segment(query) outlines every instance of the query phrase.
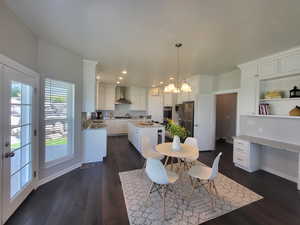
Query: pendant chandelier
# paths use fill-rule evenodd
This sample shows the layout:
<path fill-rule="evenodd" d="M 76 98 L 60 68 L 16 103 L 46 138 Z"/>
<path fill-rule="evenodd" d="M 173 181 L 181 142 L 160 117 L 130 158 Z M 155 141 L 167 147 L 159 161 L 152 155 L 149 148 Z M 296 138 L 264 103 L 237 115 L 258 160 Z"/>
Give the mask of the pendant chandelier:
<path fill-rule="evenodd" d="M 175 83 L 174 84 L 173 78 L 170 82 L 166 87 L 165 85 L 164 92 L 169 93 L 173 93 L 177 94 L 181 92 L 179 91 L 186 92 L 192 92 L 192 88 L 191 87 L 186 81 L 187 80 L 183 80 L 180 90 L 178 87 L 179 86 L 180 70 L 180 65 L 179 50 L 181 46 L 182 48 L 182 43 L 176 43 L 175 46 L 177 49 L 177 71 Z"/>

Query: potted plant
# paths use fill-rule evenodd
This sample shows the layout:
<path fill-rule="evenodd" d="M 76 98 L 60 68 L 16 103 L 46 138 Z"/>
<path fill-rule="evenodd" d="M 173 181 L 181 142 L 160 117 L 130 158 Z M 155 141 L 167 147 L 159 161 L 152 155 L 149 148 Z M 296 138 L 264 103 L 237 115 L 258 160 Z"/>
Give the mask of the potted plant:
<path fill-rule="evenodd" d="M 174 136 L 178 136 L 180 138 L 181 142 L 185 142 L 184 141 L 188 135 L 188 134 L 187 130 L 183 127 L 177 124 L 172 120 L 168 120 L 168 122 L 166 126 L 166 129 L 174 139 Z"/>

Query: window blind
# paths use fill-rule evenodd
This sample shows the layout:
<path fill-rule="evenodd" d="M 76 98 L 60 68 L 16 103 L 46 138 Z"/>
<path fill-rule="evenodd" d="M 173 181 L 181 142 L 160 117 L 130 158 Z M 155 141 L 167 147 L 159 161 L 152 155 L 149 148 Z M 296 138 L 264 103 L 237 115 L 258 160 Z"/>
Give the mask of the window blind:
<path fill-rule="evenodd" d="M 56 161 L 66 157 L 73 153 L 73 128 L 74 118 L 73 114 L 74 100 L 74 84 L 69 83 L 50 79 L 45 79 L 44 88 L 44 105 L 45 127 L 45 148 L 46 152 L 45 159 L 46 162 L 52 161 Z"/>

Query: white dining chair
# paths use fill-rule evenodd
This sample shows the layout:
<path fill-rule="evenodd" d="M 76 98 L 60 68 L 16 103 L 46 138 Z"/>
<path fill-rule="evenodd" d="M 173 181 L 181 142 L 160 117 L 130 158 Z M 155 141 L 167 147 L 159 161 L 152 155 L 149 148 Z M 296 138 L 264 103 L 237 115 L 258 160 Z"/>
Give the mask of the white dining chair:
<path fill-rule="evenodd" d="M 146 159 L 152 158 L 154 159 L 161 160 L 165 157 L 159 153 L 160 152 L 155 151 L 151 145 L 149 137 L 145 136 L 142 136 L 141 143 L 141 153 L 142 155 L 145 160 L 143 167 L 142 173 L 143 173 L 146 166 Z"/>
<path fill-rule="evenodd" d="M 184 160 L 186 164 L 184 165 L 188 168 L 187 169 L 191 168 L 191 167 L 194 163 L 194 162 L 198 160 L 199 154 L 199 149 L 197 141 L 197 139 L 193 137 L 188 137 L 184 142 L 184 144 L 190 145 L 197 149 L 198 150 L 196 155 L 192 156 L 193 157 L 185 158 Z"/>
<path fill-rule="evenodd" d="M 172 191 L 175 195 L 176 190 L 174 188 L 170 189 L 170 185 L 172 185 L 177 181 L 179 177 L 176 173 L 169 170 L 165 168 L 161 161 L 156 159 L 150 158 L 149 157 L 146 161 L 146 173 L 149 178 L 152 182 L 152 183 L 149 190 L 147 200 L 150 198 L 152 193 L 157 192 L 159 192 L 158 193 L 162 199 L 163 203 L 163 209 L 162 207 L 164 219 L 166 219 L 166 212 L 165 201 L 166 195 L 168 191 Z"/>
<path fill-rule="evenodd" d="M 219 197 L 218 191 L 217 189 L 214 181 L 218 174 L 219 167 L 219 163 L 222 152 L 220 152 L 214 160 L 212 168 L 205 166 L 201 165 L 197 165 L 193 166 L 189 169 L 188 174 L 191 178 L 191 182 L 193 187 L 193 190 L 190 198 L 192 198 L 192 196 L 198 184 L 198 187 L 203 187 L 207 192 L 210 195 L 210 194 L 204 185 L 208 185 L 208 186 L 210 190 L 214 190 L 217 197 Z"/>

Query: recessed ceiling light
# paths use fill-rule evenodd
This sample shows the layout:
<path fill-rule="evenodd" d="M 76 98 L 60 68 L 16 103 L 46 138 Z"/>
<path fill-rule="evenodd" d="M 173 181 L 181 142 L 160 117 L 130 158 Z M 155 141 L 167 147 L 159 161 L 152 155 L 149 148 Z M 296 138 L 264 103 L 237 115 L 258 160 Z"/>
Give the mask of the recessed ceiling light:
<path fill-rule="evenodd" d="M 127 74 L 127 72 L 128 71 L 124 70 L 123 69 L 122 74 Z"/>
<path fill-rule="evenodd" d="M 123 80 L 123 77 L 119 77 L 119 80 Z"/>
<path fill-rule="evenodd" d="M 115 82 L 118 84 L 120 84 L 120 81 Z"/>
<path fill-rule="evenodd" d="M 171 77 L 168 79 L 173 80 L 174 80 L 174 77 Z"/>
<path fill-rule="evenodd" d="M 98 80 L 101 78 L 98 74 L 96 77 L 97 81 Z"/>
<path fill-rule="evenodd" d="M 154 88 L 157 86 L 153 85 L 151 86 Z"/>
<path fill-rule="evenodd" d="M 163 84 L 165 82 L 161 81 L 160 84 Z"/>

